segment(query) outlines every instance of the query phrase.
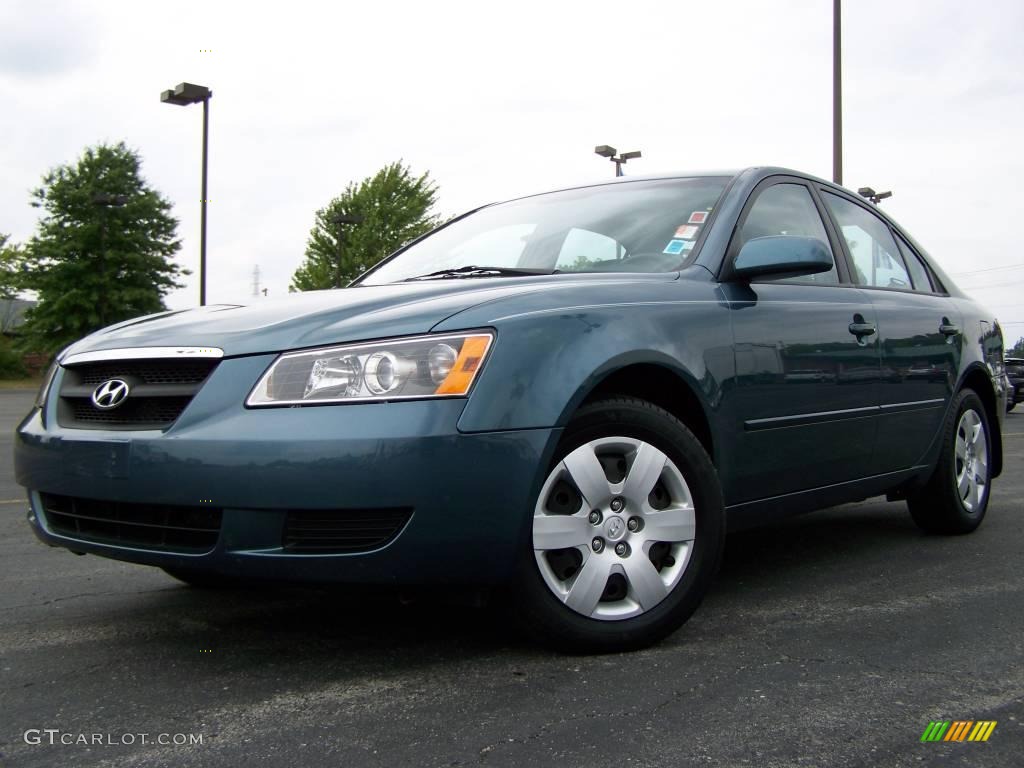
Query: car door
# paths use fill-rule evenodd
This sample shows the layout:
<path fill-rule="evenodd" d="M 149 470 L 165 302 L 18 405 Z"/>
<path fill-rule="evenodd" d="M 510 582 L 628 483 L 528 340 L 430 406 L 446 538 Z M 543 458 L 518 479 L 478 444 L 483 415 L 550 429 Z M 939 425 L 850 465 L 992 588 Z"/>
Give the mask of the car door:
<path fill-rule="evenodd" d="M 882 378 L 877 439 L 871 467 L 872 475 L 915 466 L 922 458 L 940 428 L 945 410 L 957 382 L 963 338 L 962 318 L 952 301 L 945 296 L 924 262 L 905 239 L 867 205 L 825 189 L 820 194 L 844 239 L 854 281 L 867 293 L 875 307 L 881 351 Z"/>
<path fill-rule="evenodd" d="M 866 474 L 875 440 L 880 364 L 873 305 L 863 291 L 849 284 L 845 263 L 838 259 L 830 272 L 803 277 L 742 283 L 725 280 L 722 286 L 731 309 L 737 379 L 732 397 L 734 427 L 728 439 L 732 442 L 726 484 L 727 503 L 733 504 L 810 489 L 859 478 Z M 772 177 L 757 187 L 745 207 L 726 257 L 729 265 L 747 239 L 784 234 L 819 238 L 834 255 L 838 244 L 808 183 L 792 177 Z"/>

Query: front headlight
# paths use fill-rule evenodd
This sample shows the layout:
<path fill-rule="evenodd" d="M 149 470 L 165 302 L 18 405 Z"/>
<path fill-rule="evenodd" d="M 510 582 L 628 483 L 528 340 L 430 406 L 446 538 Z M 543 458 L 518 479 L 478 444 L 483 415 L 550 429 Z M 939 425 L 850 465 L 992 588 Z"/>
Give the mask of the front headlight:
<path fill-rule="evenodd" d="M 414 337 L 383 342 L 342 346 L 282 354 L 262 377 L 246 400 L 246 406 L 272 406 L 440 397 L 459 397 L 467 394 L 491 346 L 494 335 L 486 331 L 462 334 Z"/>

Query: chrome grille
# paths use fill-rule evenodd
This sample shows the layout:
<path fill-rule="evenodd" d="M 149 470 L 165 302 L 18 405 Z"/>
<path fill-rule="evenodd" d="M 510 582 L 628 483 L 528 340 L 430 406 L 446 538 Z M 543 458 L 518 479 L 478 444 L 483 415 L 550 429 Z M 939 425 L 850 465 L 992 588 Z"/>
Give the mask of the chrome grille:
<path fill-rule="evenodd" d="M 167 428 L 176 421 L 219 363 L 219 359 L 133 359 L 79 363 L 66 367 L 59 392 L 58 423 L 67 428 L 130 430 Z M 129 385 L 129 394 L 121 405 L 109 409 L 96 408 L 91 399 L 94 390 L 103 383 L 113 379 L 122 380 Z"/>
<path fill-rule="evenodd" d="M 79 383 L 83 385 L 98 385 L 109 379 L 130 377 L 138 379 L 140 383 L 156 385 L 189 384 L 198 384 L 203 382 L 216 364 L 216 360 L 172 360 L 148 360 L 101 362 L 75 366 L 79 376 Z"/>

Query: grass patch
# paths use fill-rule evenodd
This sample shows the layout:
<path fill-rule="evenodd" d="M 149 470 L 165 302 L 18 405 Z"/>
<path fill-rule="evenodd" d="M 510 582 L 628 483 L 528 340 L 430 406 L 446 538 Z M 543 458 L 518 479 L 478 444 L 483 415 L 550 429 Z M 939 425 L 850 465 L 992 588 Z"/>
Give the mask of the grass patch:
<path fill-rule="evenodd" d="M 28 390 L 37 391 L 41 386 L 43 381 L 42 376 L 34 376 L 25 378 L 11 379 L 0 379 L 0 390 Z"/>

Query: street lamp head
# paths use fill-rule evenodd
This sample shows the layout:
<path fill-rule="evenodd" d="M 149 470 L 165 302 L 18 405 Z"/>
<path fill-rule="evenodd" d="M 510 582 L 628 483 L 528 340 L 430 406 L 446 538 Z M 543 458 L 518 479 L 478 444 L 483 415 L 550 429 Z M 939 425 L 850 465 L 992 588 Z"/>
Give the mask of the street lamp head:
<path fill-rule="evenodd" d="M 625 161 L 631 159 L 641 158 L 641 151 L 633 151 L 631 152 L 627 152 L 620 154 L 620 160 Z"/>
<path fill-rule="evenodd" d="M 892 191 L 876 192 L 872 187 L 862 187 L 857 190 L 860 195 L 876 205 L 881 201 L 892 196 Z"/>
<path fill-rule="evenodd" d="M 617 151 L 615 148 L 608 145 L 602 145 L 595 147 L 595 153 L 600 156 L 604 157 L 611 158 L 615 156 Z"/>
<path fill-rule="evenodd" d="M 161 102 L 183 106 L 206 101 L 212 96 L 212 91 L 208 88 L 204 86 L 184 82 L 179 84 L 172 90 L 166 90 L 161 93 Z"/>

